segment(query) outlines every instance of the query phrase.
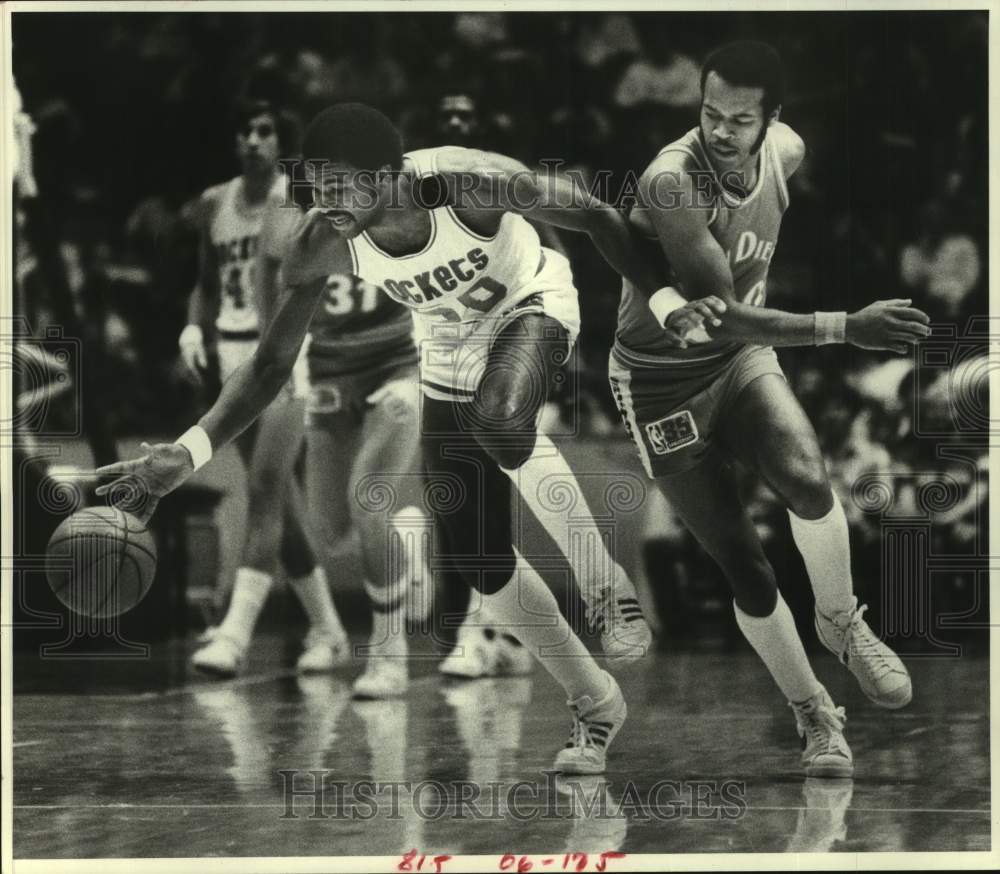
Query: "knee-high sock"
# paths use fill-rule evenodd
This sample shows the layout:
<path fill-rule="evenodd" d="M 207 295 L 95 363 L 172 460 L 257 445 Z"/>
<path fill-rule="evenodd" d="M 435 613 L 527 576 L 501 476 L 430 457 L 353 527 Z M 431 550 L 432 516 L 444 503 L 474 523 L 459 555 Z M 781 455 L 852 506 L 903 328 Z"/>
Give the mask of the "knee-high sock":
<path fill-rule="evenodd" d="M 483 609 L 496 630 L 508 633 L 518 638 L 563 687 L 571 700 L 584 695 L 603 697 L 607 690 L 607 678 L 583 644 L 566 622 L 550 589 L 533 568 L 517 553 L 517 567 L 510 581 L 496 593 L 482 596 Z"/>
<path fill-rule="evenodd" d="M 574 572 L 584 601 L 590 605 L 601 589 L 619 579 L 625 579 L 625 573 L 608 551 L 605 539 L 609 532 L 602 533 L 595 523 L 590 509 L 576 478 L 559 449 L 546 434 L 539 434 L 530 457 L 516 471 L 503 468 L 530 509 L 565 556 Z"/>
<path fill-rule="evenodd" d="M 797 703 L 805 701 L 822 688 L 809 663 L 791 613 L 782 596 L 778 593 L 776 606 L 771 615 L 766 617 L 755 617 L 745 613 L 734 603 L 734 609 L 738 625 L 749 642 L 764 662 L 782 692 L 789 701 Z"/>
<path fill-rule="evenodd" d="M 326 575 L 322 567 L 317 566 L 308 576 L 291 579 L 290 585 L 302 605 L 310 624 L 310 630 L 331 635 L 335 637 L 344 637 L 346 633 L 333 603 Z"/>
<path fill-rule="evenodd" d="M 371 654 L 399 656 L 405 656 L 408 650 L 404 624 L 405 589 L 400 580 L 391 585 L 379 588 L 369 583 L 365 583 L 365 591 L 369 598 L 373 612 L 372 630 L 370 640 Z"/>
<path fill-rule="evenodd" d="M 790 511 L 789 516 L 793 538 L 803 558 L 819 611 L 829 617 L 840 612 L 853 609 L 856 604 L 853 594 L 853 584 L 851 574 L 849 534 L 847 521 L 840 501 L 834 493 L 832 508 L 826 515 L 816 520 L 802 519 Z"/>
<path fill-rule="evenodd" d="M 229 605 L 225 616 L 219 627 L 219 634 L 227 637 L 240 645 L 243 649 L 247 647 L 252 636 L 257 620 L 270 592 L 273 582 L 271 575 L 250 567 L 241 567 L 237 569 Z"/>

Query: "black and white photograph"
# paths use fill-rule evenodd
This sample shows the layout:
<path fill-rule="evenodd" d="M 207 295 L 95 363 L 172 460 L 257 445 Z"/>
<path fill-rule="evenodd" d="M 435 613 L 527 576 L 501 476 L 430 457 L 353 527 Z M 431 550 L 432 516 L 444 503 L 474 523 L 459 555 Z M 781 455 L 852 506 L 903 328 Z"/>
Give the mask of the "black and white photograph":
<path fill-rule="evenodd" d="M 990 94 L 996 3 L 413 2 L 0 3 L 3 184 L 0 317 L 2 468 L 0 867 L 15 874 L 63 872 L 515 872 L 542 871 L 996 869 L 990 669 L 998 625 L 991 595 L 989 461 L 1000 440 L 989 405 L 1000 335 L 990 304 L 992 157 Z"/>

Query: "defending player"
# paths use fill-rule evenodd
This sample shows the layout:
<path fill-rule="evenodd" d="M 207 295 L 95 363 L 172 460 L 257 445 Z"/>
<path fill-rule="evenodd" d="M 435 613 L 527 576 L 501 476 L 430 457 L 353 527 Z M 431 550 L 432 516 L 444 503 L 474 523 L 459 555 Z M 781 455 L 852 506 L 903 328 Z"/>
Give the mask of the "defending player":
<path fill-rule="evenodd" d="M 353 685 L 354 697 L 385 698 L 403 694 L 407 687 L 407 644 L 403 617 L 423 619 L 432 584 L 424 552 L 432 525 L 422 509 L 418 429 L 419 388 L 412 318 L 408 310 L 370 284 L 350 275 L 331 275 L 310 327 L 307 348 L 308 383 L 305 412 L 307 449 L 306 475 L 311 516 L 323 543 L 334 554 L 339 554 L 353 524 L 360 534 L 362 562 L 366 577 L 364 587 L 374 612 L 366 669 Z M 279 299 L 281 259 L 300 213 L 285 203 L 275 203 L 265 216 L 256 275 L 263 323 L 267 325 Z"/>
<path fill-rule="evenodd" d="M 852 592 L 848 531 L 842 508 L 832 492 L 814 430 L 787 385 L 772 347 L 847 342 L 864 348 L 903 351 L 928 333 L 926 315 L 901 300 L 877 302 L 847 317 L 844 313 L 792 314 L 764 307 L 767 273 L 788 199 L 786 182 L 804 157 L 803 141 L 778 119 L 784 87 L 780 61 L 771 46 L 743 41 L 716 50 L 702 68 L 701 125 L 662 150 L 641 177 L 638 202 L 629 219 L 640 234 L 659 242 L 679 291 L 664 288 L 648 300 L 626 280 L 610 367 L 612 390 L 645 467 L 703 547 L 720 565 L 734 590 L 736 621 L 792 706 L 805 747 L 802 761 L 809 776 L 844 776 L 853 773 L 852 755 L 842 731 L 845 717 L 812 672 L 794 624 L 748 514 L 740 504 L 728 460 L 734 455 L 758 473 L 787 507 L 795 541 L 803 557 L 816 598 L 816 628 L 822 642 L 848 666 L 867 696 L 882 707 L 901 708 L 911 700 L 911 679 L 899 658 L 873 635 Z"/>
<path fill-rule="evenodd" d="M 303 438 L 302 403 L 294 400 L 288 383 L 276 399 L 235 442 L 247 469 L 248 503 L 246 536 L 226 615 L 207 643 L 191 657 L 194 668 L 227 677 L 240 671 L 258 617 L 270 591 L 279 556 L 290 576 L 291 586 L 302 603 L 311 625 L 297 667 L 303 671 L 329 671 L 347 659 L 347 637 L 331 600 L 324 570 L 318 565 L 299 515 L 301 510 L 292 493 L 293 470 Z M 243 169 L 241 175 L 204 191 L 199 204 L 200 255 L 199 280 L 189 303 L 189 323 L 180 337 L 181 356 L 193 380 L 201 381 L 207 362 L 204 337 L 209 330 L 216 333 L 220 375 L 223 381 L 253 356 L 259 337 L 253 271 L 260 226 L 269 204 L 285 202 L 287 182 L 277 163 L 282 145 L 279 129 L 282 114 L 267 102 L 248 101 L 237 107 L 237 154 Z"/>
<path fill-rule="evenodd" d="M 142 458 L 105 467 L 101 472 L 139 480 L 149 500 L 137 511 L 147 518 L 159 500 L 210 458 L 213 449 L 238 435 L 282 388 L 330 274 L 358 274 L 412 309 L 422 334 L 420 376 L 424 394 L 421 431 L 431 507 L 442 533 L 446 559 L 481 596 L 482 607 L 495 626 L 508 628 L 528 646 L 566 691 L 574 714 L 571 740 L 557 757 L 556 767 L 572 773 L 592 773 L 604 770 L 606 751 L 626 716 L 625 701 L 614 678 L 599 667 L 567 624 L 546 584 L 516 551 L 511 541 L 510 497 L 512 480 L 531 504 L 543 476 L 566 469 L 564 460 L 534 432 L 554 363 L 566 355 L 578 329 L 578 307 L 568 261 L 542 247 L 523 214 L 589 234 L 610 264 L 650 294 L 655 286 L 619 213 L 560 179 L 542 178 L 504 156 L 463 149 L 433 149 L 404 155 L 399 133 L 381 113 L 361 104 L 339 104 L 321 113 L 310 125 L 303 149 L 317 205 L 297 226 L 284 261 L 286 292 L 255 356 L 228 381 L 214 407 L 176 443 L 151 446 Z M 650 636 L 629 583 L 619 573 L 587 605 L 610 659 L 625 662 L 642 656 Z"/>

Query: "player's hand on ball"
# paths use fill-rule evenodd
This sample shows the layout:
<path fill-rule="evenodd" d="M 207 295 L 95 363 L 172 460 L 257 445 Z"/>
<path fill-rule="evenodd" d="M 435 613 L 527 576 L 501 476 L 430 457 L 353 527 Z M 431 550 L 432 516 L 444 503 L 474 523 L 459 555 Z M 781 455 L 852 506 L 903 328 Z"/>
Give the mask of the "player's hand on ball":
<path fill-rule="evenodd" d="M 929 318 L 926 313 L 909 305 L 913 302 L 907 298 L 875 302 L 847 317 L 845 338 L 848 343 L 868 350 L 884 350 L 905 353 L 910 345 L 914 345 L 930 334 Z"/>
<path fill-rule="evenodd" d="M 185 447 L 174 443 L 155 444 L 142 443 L 141 448 L 146 453 L 136 459 L 111 464 L 98 469 L 97 474 L 103 476 L 115 476 L 114 481 L 99 486 L 96 491 L 97 496 L 110 495 L 113 504 L 134 515 L 143 522 L 147 522 L 153 514 L 160 499 L 178 487 L 190 476 L 194 469 L 191 455 Z"/>
<path fill-rule="evenodd" d="M 690 301 L 684 306 L 670 313 L 665 321 L 664 330 L 672 344 L 685 349 L 689 343 L 708 343 L 711 339 L 704 327 L 706 322 L 715 327 L 719 327 L 722 323 L 719 317 L 726 312 L 727 307 L 723 300 L 715 296 L 709 296 L 705 298 Z"/>
<path fill-rule="evenodd" d="M 372 405 L 383 404 L 389 411 L 396 421 L 405 421 L 412 420 L 416 415 L 419 408 L 419 386 L 416 380 L 411 378 L 391 379 L 365 399 Z"/>

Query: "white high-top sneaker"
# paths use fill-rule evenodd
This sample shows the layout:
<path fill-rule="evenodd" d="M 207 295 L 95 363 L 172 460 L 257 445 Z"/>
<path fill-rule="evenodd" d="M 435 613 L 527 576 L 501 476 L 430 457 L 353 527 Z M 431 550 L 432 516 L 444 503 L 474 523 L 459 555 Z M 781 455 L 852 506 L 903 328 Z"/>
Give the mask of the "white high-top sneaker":
<path fill-rule="evenodd" d="M 209 643 L 202 647 L 194 653 L 191 659 L 192 666 L 197 670 L 220 677 L 228 678 L 236 676 L 242 669 L 245 659 L 245 648 L 232 638 L 220 633 L 216 632 Z"/>
<path fill-rule="evenodd" d="M 569 741 L 556 757 L 555 769 L 565 774 L 596 774 L 605 771 L 607 749 L 619 731 L 627 715 L 627 705 L 618 684 L 610 674 L 604 672 L 608 682 L 608 690 L 603 697 L 597 700 L 585 695 L 568 703 L 573 712 L 573 725 Z"/>
<path fill-rule="evenodd" d="M 849 777 L 853 775 L 853 755 L 842 732 L 846 719 L 844 708 L 835 706 L 827 691 L 822 688 L 815 695 L 801 703 L 788 702 L 795 714 L 797 731 L 804 744 L 801 760 L 807 777 Z"/>
<path fill-rule="evenodd" d="M 852 597 L 852 608 L 828 618 L 816 609 L 815 626 L 819 639 L 850 671 L 857 679 L 864 694 L 877 705 L 891 710 L 905 707 L 912 700 L 912 684 L 908 671 L 896 654 L 877 638 L 863 618 L 867 605 L 857 606 L 857 599 Z"/>
<path fill-rule="evenodd" d="M 495 650 L 492 665 L 491 676 L 502 677 L 512 677 L 530 675 L 534 668 L 534 659 L 528 649 L 516 639 L 509 635 L 496 632 L 493 642 Z"/>
<path fill-rule="evenodd" d="M 497 636 L 493 630 L 484 626 L 474 626 L 465 622 L 459 629 L 454 647 L 438 665 L 439 672 L 448 676 L 470 679 L 491 676 L 497 655 L 497 650 L 494 642 Z"/>
<path fill-rule="evenodd" d="M 642 612 L 634 586 L 623 571 L 619 569 L 613 583 L 603 587 L 587 607 L 587 620 L 590 628 L 600 632 L 603 649 L 609 665 L 616 666 L 634 663 L 646 655 L 650 650 L 652 642 L 651 630 Z"/>
<path fill-rule="evenodd" d="M 405 694 L 408 686 L 408 672 L 405 658 L 377 656 L 370 658 L 363 674 L 354 682 L 352 692 L 355 699 L 381 699 L 397 697 Z"/>
<path fill-rule="evenodd" d="M 297 671 L 301 673 L 327 673 L 344 666 L 350 661 L 350 643 L 346 637 L 328 631 L 310 628 L 305 639 L 303 651 L 297 661 Z"/>

